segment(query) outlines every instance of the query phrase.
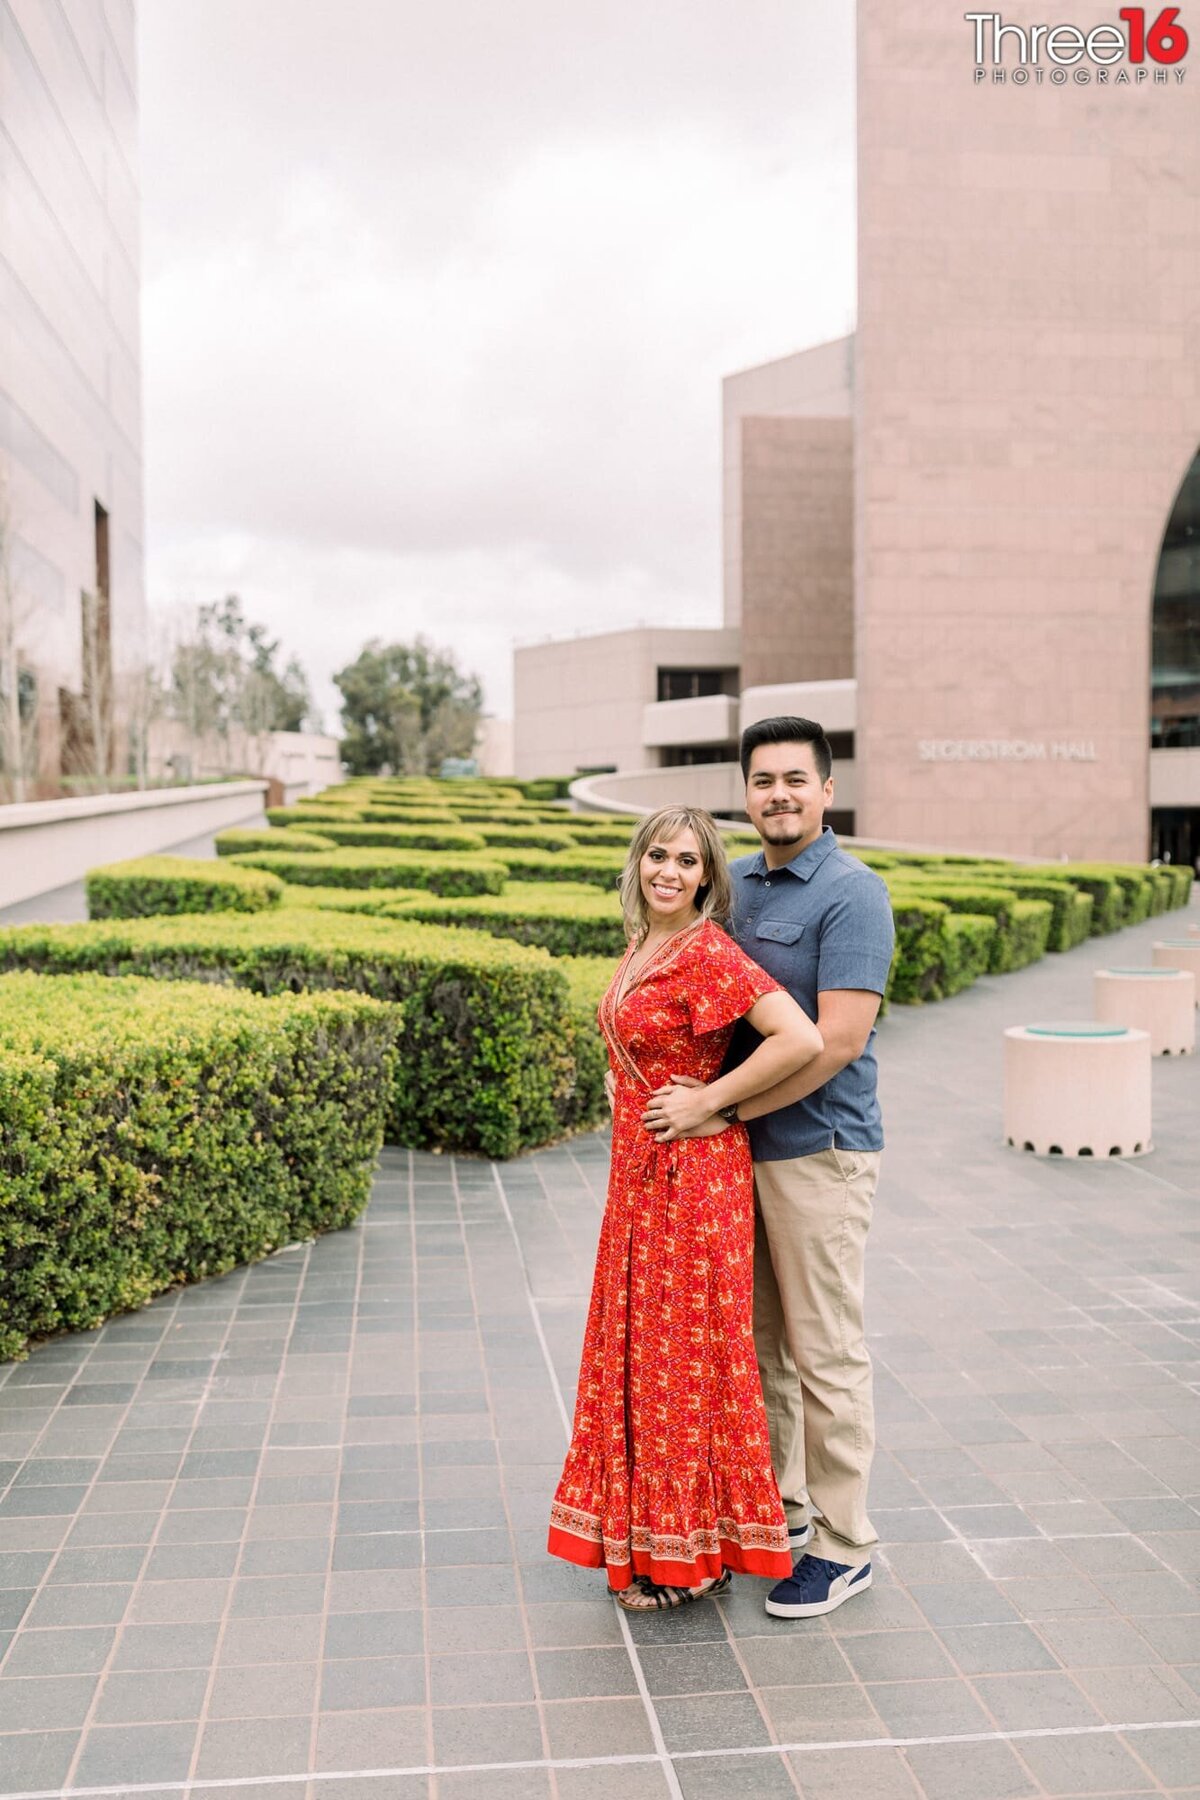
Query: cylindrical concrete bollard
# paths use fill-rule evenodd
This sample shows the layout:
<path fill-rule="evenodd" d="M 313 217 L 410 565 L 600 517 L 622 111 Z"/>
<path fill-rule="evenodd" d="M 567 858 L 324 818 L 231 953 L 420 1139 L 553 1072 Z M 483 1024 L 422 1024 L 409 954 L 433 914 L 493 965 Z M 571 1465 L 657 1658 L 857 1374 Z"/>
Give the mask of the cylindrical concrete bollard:
<path fill-rule="evenodd" d="M 1153 964 L 1158 967 L 1190 970 L 1195 978 L 1196 986 L 1200 991 L 1200 939 L 1180 937 L 1154 942 L 1152 957 Z"/>
<path fill-rule="evenodd" d="M 1129 1157 L 1151 1150 L 1151 1039 L 1145 1031 L 1116 1024 L 1077 1021 L 1008 1028 L 1004 1034 L 1004 1131 L 1009 1146 L 1042 1155 Z"/>
<path fill-rule="evenodd" d="M 1149 1035 L 1152 1055 L 1191 1053 L 1195 1048 L 1196 1034 L 1195 1001 L 1196 979 L 1190 970 L 1161 967 L 1147 968 L 1128 967 L 1097 970 L 1094 974 L 1094 1015 L 1098 1021 L 1121 1024 L 1145 1031 Z"/>

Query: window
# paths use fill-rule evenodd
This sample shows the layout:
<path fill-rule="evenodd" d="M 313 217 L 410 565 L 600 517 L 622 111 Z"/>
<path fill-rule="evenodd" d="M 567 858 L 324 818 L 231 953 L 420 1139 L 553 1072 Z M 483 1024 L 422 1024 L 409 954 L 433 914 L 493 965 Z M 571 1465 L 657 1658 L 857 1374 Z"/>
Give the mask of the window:
<path fill-rule="evenodd" d="M 1157 748 L 1200 746 L 1200 456 L 1198 452 L 1182 482 L 1165 530 L 1156 575 L 1152 616 L 1151 746 Z"/>
<path fill-rule="evenodd" d="M 736 695 L 738 691 L 739 672 L 736 668 L 678 669 L 660 667 L 657 672 L 657 698 L 659 702 L 672 701 L 719 695 Z"/>

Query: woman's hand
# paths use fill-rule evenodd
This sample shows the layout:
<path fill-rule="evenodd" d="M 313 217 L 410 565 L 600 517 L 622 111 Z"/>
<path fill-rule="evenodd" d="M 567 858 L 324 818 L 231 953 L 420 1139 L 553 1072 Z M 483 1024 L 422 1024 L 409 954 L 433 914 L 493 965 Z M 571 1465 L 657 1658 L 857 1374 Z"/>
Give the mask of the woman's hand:
<path fill-rule="evenodd" d="M 654 1091 L 641 1116 L 641 1124 L 660 1142 L 666 1143 L 678 1138 L 696 1135 L 715 1135 L 716 1131 L 724 1128 L 726 1122 L 718 1118 L 714 1130 L 702 1130 L 714 1117 L 713 1109 L 707 1097 L 706 1085 L 695 1078 L 684 1076 L 672 1076 L 671 1082 Z"/>

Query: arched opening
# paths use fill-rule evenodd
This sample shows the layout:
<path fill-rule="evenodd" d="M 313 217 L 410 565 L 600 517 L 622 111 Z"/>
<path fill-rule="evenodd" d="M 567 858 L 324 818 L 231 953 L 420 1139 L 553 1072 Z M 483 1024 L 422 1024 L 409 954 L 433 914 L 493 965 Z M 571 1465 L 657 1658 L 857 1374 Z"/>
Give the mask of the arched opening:
<path fill-rule="evenodd" d="M 1152 616 L 1151 750 L 1185 752 L 1181 755 L 1151 759 L 1152 831 L 1151 855 L 1194 865 L 1200 854 L 1200 455 L 1198 451 L 1182 481 L 1164 532 L 1155 579 Z"/>

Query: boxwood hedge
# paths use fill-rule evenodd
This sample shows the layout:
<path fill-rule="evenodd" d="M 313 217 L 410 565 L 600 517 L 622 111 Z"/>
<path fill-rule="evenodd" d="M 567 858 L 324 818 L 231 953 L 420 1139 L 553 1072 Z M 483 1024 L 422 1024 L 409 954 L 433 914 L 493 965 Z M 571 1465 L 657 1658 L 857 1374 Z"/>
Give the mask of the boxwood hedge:
<path fill-rule="evenodd" d="M 84 1330 L 177 1284 L 216 1274 L 296 1240 L 346 1225 L 364 1208 L 392 1092 L 401 1010 L 351 994 L 287 995 L 272 999 L 212 986 L 83 975 L 55 977 L 9 973 L 0 984 L 0 1357 L 20 1355 L 29 1341 L 63 1329 Z"/>
<path fill-rule="evenodd" d="M 355 819 L 347 822 L 325 822 L 321 832 L 335 844 L 356 847 L 419 850 L 450 854 L 468 854 L 485 850 L 486 844 L 483 834 L 456 824 L 415 824 L 364 822 Z"/>
<path fill-rule="evenodd" d="M 333 838 L 298 829 L 260 830 L 233 828 L 218 834 L 213 840 L 218 857 L 265 849 L 307 853 L 336 849 Z"/>
<path fill-rule="evenodd" d="M 0 966 L 55 973 L 80 971 L 228 983 L 268 994 L 300 990 L 347 989 L 403 1004 L 404 1022 L 388 1135 L 394 1143 L 472 1151 L 505 1158 L 559 1136 L 576 1082 L 566 984 L 558 964 L 544 952 L 479 933 L 390 919 L 288 907 L 253 919 L 234 914 L 61 926 L 22 926 L 0 930 Z"/>
<path fill-rule="evenodd" d="M 90 919 L 124 918 L 217 911 L 259 912 L 279 905 L 284 885 L 276 876 L 225 861 L 154 855 L 98 867 L 86 873 L 85 890 Z"/>
<path fill-rule="evenodd" d="M 513 883 L 502 895 L 430 900 L 415 896 L 393 904 L 396 915 L 431 923 L 459 926 L 489 932 L 523 944 L 539 946 L 556 956 L 597 956 L 615 959 L 624 953 L 626 941 L 618 898 L 588 886 L 575 889 L 566 884 Z"/>
<path fill-rule="evenodd" d="M 325 887 L 425 889 L 443 895 L 501 892 L 507 871 L 505 863 L 479 855 L 458 854 L 345 846 L 332 853 L 295 855 L 271 851 L 252 852 L 232 859 L 234 865 L 264 870 L 290 883 Z"/>
<path fill-rule="evenodd" d="M 593 849 L 583 848 L 550 854 L 532 850 L 508 850 L 503 854 L 510 882 L 531 881 L 540 883 L 548 881 L 583 882 L 608 891 L 614 891 L 625 863 L 625 855 L 620 849 L 597 846 Z"/>

